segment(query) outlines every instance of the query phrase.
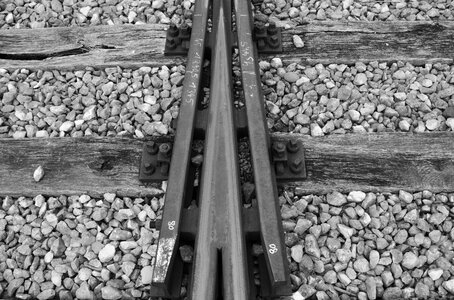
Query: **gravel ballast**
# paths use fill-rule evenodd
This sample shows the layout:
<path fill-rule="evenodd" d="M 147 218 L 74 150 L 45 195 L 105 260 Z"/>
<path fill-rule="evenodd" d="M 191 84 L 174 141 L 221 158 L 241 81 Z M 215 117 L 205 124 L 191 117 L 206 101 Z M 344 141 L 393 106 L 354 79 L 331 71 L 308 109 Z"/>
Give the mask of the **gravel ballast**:
<path fill-rule="evenodd" d="M 62 299 L 122 299 L 145 298 L 149 295 L 149 288 L 156 249 L 156 242 L 159 232 L 154 229 L 154 222 L 161 216 L 164 197 L 136 198 L 120 198 L 113 194 L 105 194 L 104 197 L 94 199 L 86 195 L 74 196 L 46 197 L 39 195 L 33 198 L 22 197 L 18 198 L 5 197 L 1 198 L 0 221 L 0 296 L 24 299 L 28 296 L 34 299 L 51 299 L 55 297 Z"/>
<path fill-rule="evenodd" d="M 103 0 L 99 1 L 91 0 L 42 0 L 38 1 L 24 0 L 7 0 L 0 2 L 0 29 L 19 28 L 34 28 L 72 26 L 78 26 L 158 23 L 165 24 L 173 23 L 180 24 L 183 20 L 190 21 L 192 17 L 195 0 Z M 255 21 L 265 23 L 272 21 L 283 27 L 293 27 L 312 20 L 349 21 L 361 20 L 372 21 L 393 21 L 454 20 L 454 4 L 449 0 L 407 1 L 403 0 L 367 1 L 343 0 L 326 0 L 322 1 L 308 0 L 266 0 L 262 1 L 251 1 L 255 4 Z"/>
<path fill-rule="evenodd" d="M 424 1 L 412 0 L 408 1 L 402 0 L 367 1 L 349 0 L 325 0 L 321 1 L 311 0 L 265 0 L 255 6 L 255 20 L 264 23 L 272 21 L 279 25 L 277 26 L 290 28 L 304 23 L 310 21 L 356 21 L 360 20 L 365 21 L 421 21 L 454 20 L 454 3 L 450 0 L 428 0 Z"/>
<path fill-rule="evenodd" d="M 399 62 L 391 64 L 372 62 L 368 64 L 360 63 L 350 66 L 339 64 L 305 66 L 294 63 L 286 65 L 278 58 L 274 58 L 270 61 L 260 61 L 260 66 L 267 110 L 268 124 L 271 131 L 310 134 L 314 136 L 337 133 L 341 134 L 349 132 L 359 133 L 392 131 L 413 132 L 436 131 L 452 131 L 454 127 L 454 66 L 445 64 L 427 64 L 423 66 L 416 66 Z"/>
<path fill-rule="evenodd" d="M 98 1 L 92 0 L 42 0 L 38 1 L 24 0 L 7 0 L 0 2 L 0 29 L 19 28 L 34 28 L 76 26 L 110 25 L 131 24 L 156 24 L 154 23 L 167 24 L 174 23 L 179 24 L 184 20 L 190 20 L 193 12 L 194 0 L 188 0 L 178 1 L 170 0 L 166 1 L 162 0 L 102 0 Z"/>
<path fill-rule="evenodd" d="M 261 61 L 260 65 L 268 125 L 272 132 L 289 132 L 321 136 L 331 134 L 379 132 L 409 132 L 452 131 L 454 127 L 454 66 L 445 64 L 415 66 L 399 62 L 391 64 L 372 62 L 368 64 L 358 63 L 353 66 L 338 64 L 306 66 L 293 63 L 285 66 L 278 57 L 268 61 Z M 125 135 L 138 137 L 166 135 L 174 133 L 178 115 L 185 69 L 181 66 L 154 68 L 144 67 L 134 70 L 111 68 L 103 70 L 61 71 L 0 70 L 0 137 L 21 138 L 25 137 L 88 136 L 106 136 Z"/>
<path fill-rule="evenodd" d="M 422 299 L 426 298 L 439 299 L 454 295 L 453 243 L 454 239 L 453 217 L 454 194 L 434 194 L 429 191 L 410 193 L 403 191 L 396 193 L 366 193 L 359 191 L 353 191 L 348 194 L 336 192 L 321 196 L 313 195 L 301 195 L 304 191 L 297 189 L 285 191 L 280 198 L 285 237 L 290 265 L 292 284 L 295 292 L 294 299 L 306 299 L 312 295 L 317 299 Z"/>
<path fill-rule="evenodd" d="M 164 66 L 160 68 L 143 67 L 136 70 L 113 68 L 102 70 L 87 69 L 80 71 L 42 71 L 16 70 L 12 72 L 0 69 L 0 92 L 1 98 L 0 137 L 10 137 L 19 138 L 67 136 L 77 137 L 90 135 L 101 136 L 127 135 L 137 137 L 166 135 L 173 132 L 172 122 L 178 115 L 185 68 L 181 65 L 169 68 Z"/>

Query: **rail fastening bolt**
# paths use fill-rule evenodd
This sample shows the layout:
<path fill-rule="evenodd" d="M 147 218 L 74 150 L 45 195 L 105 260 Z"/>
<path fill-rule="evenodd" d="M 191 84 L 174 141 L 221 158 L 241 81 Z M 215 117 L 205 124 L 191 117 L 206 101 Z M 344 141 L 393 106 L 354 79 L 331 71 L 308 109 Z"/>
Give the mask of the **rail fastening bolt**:
<path fill-rule="evenodd" d="M 173 37 L 177 37 L 179 32 L 177 27 L 175 23 L 171 23 L 169 29 L 169 35 Z"/>
<path fill-rule="evenodd" d="M 170 156 L 171 151 L 171 147 L 169 143 L 164 143 L 159 146 L 159 152 L 163 154 L 168 157 L 169 156 Z"/>
<path fill-rule="evenodd" d="M 304 167 L 304 163 L 300 158 L 296 158 L 296 159 L 290 162 L 289 164 L 289 168 L 292 173 L 296 174 L 301 173 Z"/>
<path fill-rule="evenodd" d="M 170 49 L 175 49 L 177 45 L 175 39 L 173 38 L 167 38 L 166 41 L 166 46 Z"/>
<path fill-rule="evenodd" d="M 155 172 L 155 168 L 153 164 L 149 163 L 145 163 L 144 166 L 145 168 L 144 173 L 148 175 L 150 175 L 154 173 Z"/>
<path fill-rule="evenodd" d="M 275 22 L 270 22 L 268 27 L 267 30 L 267 31 L 269 35 L 273 35 L 277 34 L 278 29 L 277 28 Z"/>
<path fill-rule="evenodd" d="M 274 143 L 272 148 L 277 157 L 281 157 L 285 154 L 285 150 L 286 148 L 284 143 L 280 142 L 276 142 Z"/>
<path fill-rule="evenodd" d="M 153 141 L 151 141 L 146 144 L 146 150 L 150 155 L 154 155 L 157 154 L 157 153 L 159 149 L 158 145 Z"/>
<path fill-rule="evenodd" d="M 299 145 L 297 140 L 291 139 L 287 144 L 287 150 L 291 153 L 296 153 L 299 149 Z"/>

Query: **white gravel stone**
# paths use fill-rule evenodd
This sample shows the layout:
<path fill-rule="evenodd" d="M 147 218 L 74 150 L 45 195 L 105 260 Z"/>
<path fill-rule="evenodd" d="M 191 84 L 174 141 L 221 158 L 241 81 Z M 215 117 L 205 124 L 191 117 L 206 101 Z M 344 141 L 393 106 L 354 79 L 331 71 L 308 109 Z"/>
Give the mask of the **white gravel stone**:
<path fill-rule="evenodd" d="M 446 124 L 449 128 L 450 127 L 451 130 L 454 131 L 454 118 L 449 118 L 446 120 Z"/>
<path fill-rule="evenodd" d="M 402 190 L 400 190 L 399 193 L 399 199 L 403 201 L 408 204 L 412 203 L 413 201 L 413 196 L 412 194 Z"/>
<path fill-rule="evenodd" d="M 443 269 L 439 268 L 434 268 L 436 269 L 430 269 L 428 272 L 428 274 L 432 280 L 436 281 L 437 280 L 443 275 Z"/>
<path fill-rule="evenodd" d="M 301 37 L 297 35 L 294 35 L 292 36 L 293 42 L 296 48 L 302 48 L 304 47 L 304 43 Z"/>
<path fill-rule="evenodd" d="M 366 197 L 366 194 L 364 192 L 360 191 L 353 191 L 351 192 L 350 192 L 347 198 L 348 201 L 354 202 L 358 203 L 363 201 Z"/>
<path fill-rule="evenodd" d="M 324 134 L 322 128 L 317 124 L 311 124 L 311 136 L 317 137 L 319 136 L 323 136 Z"/>
<path fill-rule="evenodd" d="M 35 170 L 33 174 L 33 179 L 34 177 L 35 182 L 40 182 L 44 176 L 45 175 L 43 167 L 40 164 Z"/>
<path fill-rule="evenodd" d="M 66 121 L 60 126 L 59 130 L 63 132 L 67 132 L 71 131 L 74 127 L 74 122 L 70 121 Z"/>
<path fill-rule="evenodd" d="M 303 253 L 303 246 L 301 245 L 296 245 L 291 248 L 291 256 L 292 258 L 295 262 L 300 263 L 302 261 Z"/>
<path fill-rule="evenodd" d="M 115 246 L 111 244 L 106 244 L 99 253 L 98 255 L 99 259 L 102 263 L 110 261 L 114 256 L 116 251 Z"/>
<path fill-rule="evenodd" d="M 152 280 L 153 267 L 151 266 L 147 266 L 143 267 L 140 273 L 141 275 L 142 280 L 142 284 L 147 285 L 145 284 L 150 284 Z"/>
<path fill-rule="evenodd" d="M 436 119 L 430 119 L 426 121 L 426 125 L 425 123 L 427 129 L 432 131 L 438 129 L 438 128 L 440 125 L 439 121 Z"/>
<path fill-rule="evenodd" d="M 331 193 L 326 196 L 328 204 L 335 206 L 341 206 L 347 203 L 347 197 L 346 197 L 341 193 L 336 191 Z"/>
<path fill-rule="evenodd" d="M 446 289 L 449 293 L 454 294 L 454 279 L 450 279 L 450 280 L 443 282 L 442 286 Z"/>
<path fill-rule="evenodd" d="M 355 84 L 361 86 L 359 85 L 363 85 L 367 83 L 367 78 L 366 74 L 362 73 L 358 73 L 355 77 L 354 82 Z"/>

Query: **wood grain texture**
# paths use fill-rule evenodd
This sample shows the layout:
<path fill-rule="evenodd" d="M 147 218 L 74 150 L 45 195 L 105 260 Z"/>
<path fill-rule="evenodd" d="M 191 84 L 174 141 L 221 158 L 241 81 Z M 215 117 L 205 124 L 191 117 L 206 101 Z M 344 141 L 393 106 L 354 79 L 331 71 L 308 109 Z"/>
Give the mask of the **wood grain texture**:
<path fill-rule="evenodd" d="M 454 22 L 418 22 L 397 21 L 393 22 L 317 22 L 285 31 L 284 38 L 284 54 L 280 57 L 288 63 L 295 62 L 310 64 L 321 63 L 325 64 L 336 63 L 353 64 L 357 62 L 367 63 L 371 61 L 389 62 L 402 61 L 418 65 L 437 62 L 452 63 L 453 57 L 454 44 L 450 41 L 454 38 Z M 305 43 L 304 48 L 296 49 L 292 42 L 292 35 L 299 35 Z"/>
<path fill-rule="evenodd" d="M 81 69 L 88 66 L 99 68 L 118 66 L 133 68 L 144 66 L 159 66 L 185 63 L 185 57 L 168 57 L 163 55 L 166 25 L 146 24 L 148 25 L 134 25 L 48 28 L 42 29 L 13 29 L 0 31 L 0 68 L 13 69 L 21 68 L 36 69 Z M 310 64 L 325 63 L 338 63 L 353 64 L 360 61 L 366 63 L 371 61 L 392 62 L 399 60 L 418 65 L 437 62 L 452 63 L 454 50 L 454 21 L 445 21 L 436 23 L 423 21 L 419 22 L 398 21 L 392 22 L 345 22 L 319 21 L 283 31 L 284 53 L 278 55 L 287 63 L 296 62 Z M 292 35 L 300 35 L 305 43 L 305 48 L 295 48 L 292 41 Z M 262 56 L 263 60 L 271 56 Z"/>
<path fill-rule="evenodd" d="M 395 192 L 399 190 L 415 191 L 428 190 L 436 192 L 454 192 L 454 132 L 441 132 L 439 133 L 409 134 L 405 133 L 361 134 L 334 135 L 318 138 L 300 135 L 278 134 L 271 135 L 276 139 L 282 139 L 297 138 L 302 141 L 305 149 L 307 180 L 289 185 L 298 186 L 308 193 L 322 194 L 336 190 L 346 192 L 354 190 L 381 192 Z"/>
<path fill-rule="evenodd" d="M 38 194 L 49 195 L 69 195 L 86 193 L 93 196 L 98 196 L 108 192 L 114 192 L 121 196 L 139 196 L 152 195 L 163 192 L 153 187 L 144 187 L 138 180 L 138 170 L 140 162 L 143 141 L 135 139 L 123 138 L 60 138 L 40 139 L 35 138 L 22 140 L 6 139 L 0 139 L 0 195 L 22 196 L 34 196 Z M 44 167 L 45 175 L 41 182 L 36 183 L 33 178 L 33 172 L 40 165 Z"/>
<path fill-rule="evenodd" d="M 426 189 L 436 192 L 454 192 L 454 132 L 411 134 L 393 133 L 360 135 L 356 134 L 336 135 L 314 138 L 305 135 L 271 134 L 273 140 L 287 140 L 294 137 L 301 140 L 305 148 L 307 180 L 296 183 L 290 183 L 289 186 L 298 186 L 308 193 L 322 194 L 335 190 L 346 192 L 354 190 L 381 192 L 394 192 L 399 190 L 418 191 Z M 33 196 L 39 194 L 51 195 L 88 193 L 93 196 L 99 196 L 106 192 L 114 192 L 122 196 L 136 196 L 160 193 L 156 188 L 142 186 L 138 180 L 138 171 L 143 140 L 124 138 L 51 138 L 49 139 L 0 139 L 0 196 Z M 37 184 L 31 176 L 38 165 L 43 165 L 46 176 Z"/>
<path fill-rule="evenodd" d="M 164 56 L 163 51 L 167 26 L 161 25 L 136 25 L 76 27 L 61 27 L 37 29 L 14 29 L 0 31 L 0 68 L 13 69 L 19 68 L 40 69 L 58 69 L 65 70 L 82 69 L 88 66 L 100 68 L 119 66 L 126 68 L 134 68 L 144 66 L 158 66 L 182 63 L 184 58 Z"/>

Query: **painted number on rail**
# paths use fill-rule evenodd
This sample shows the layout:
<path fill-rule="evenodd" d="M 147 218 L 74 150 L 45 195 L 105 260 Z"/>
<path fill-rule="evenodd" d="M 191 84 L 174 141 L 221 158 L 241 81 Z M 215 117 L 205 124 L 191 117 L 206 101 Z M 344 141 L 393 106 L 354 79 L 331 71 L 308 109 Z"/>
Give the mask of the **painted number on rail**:
<path fill-rule="evenodd" d="M 194 42 L 194 47 L 195 51 L 192 57 L 193 58 L 191 66 L 187 72 L 191 74 L 189 81 L 187 93 L 187 97 L 185 98 L 185 102 L 190 104 L 194 104 L 196 99 L 197 84 L 202 63 L 202 58 L 200 54 L 203 49 L 203 39 L 196 39 Z"/>
<path fill-rule="evenodd" d="M 174 230 L 176 222 L 174 221 L 169 221 L 168 224 L 168 229 L 170 230 Z"/>
<path fill-rule="evenodd" d="M 278 248 L 277 247 L 275 244 L 270 244 L 269 246 L 269 250 L 268 250 L 270 254 L 274 254 L 278 252 Z"/>

